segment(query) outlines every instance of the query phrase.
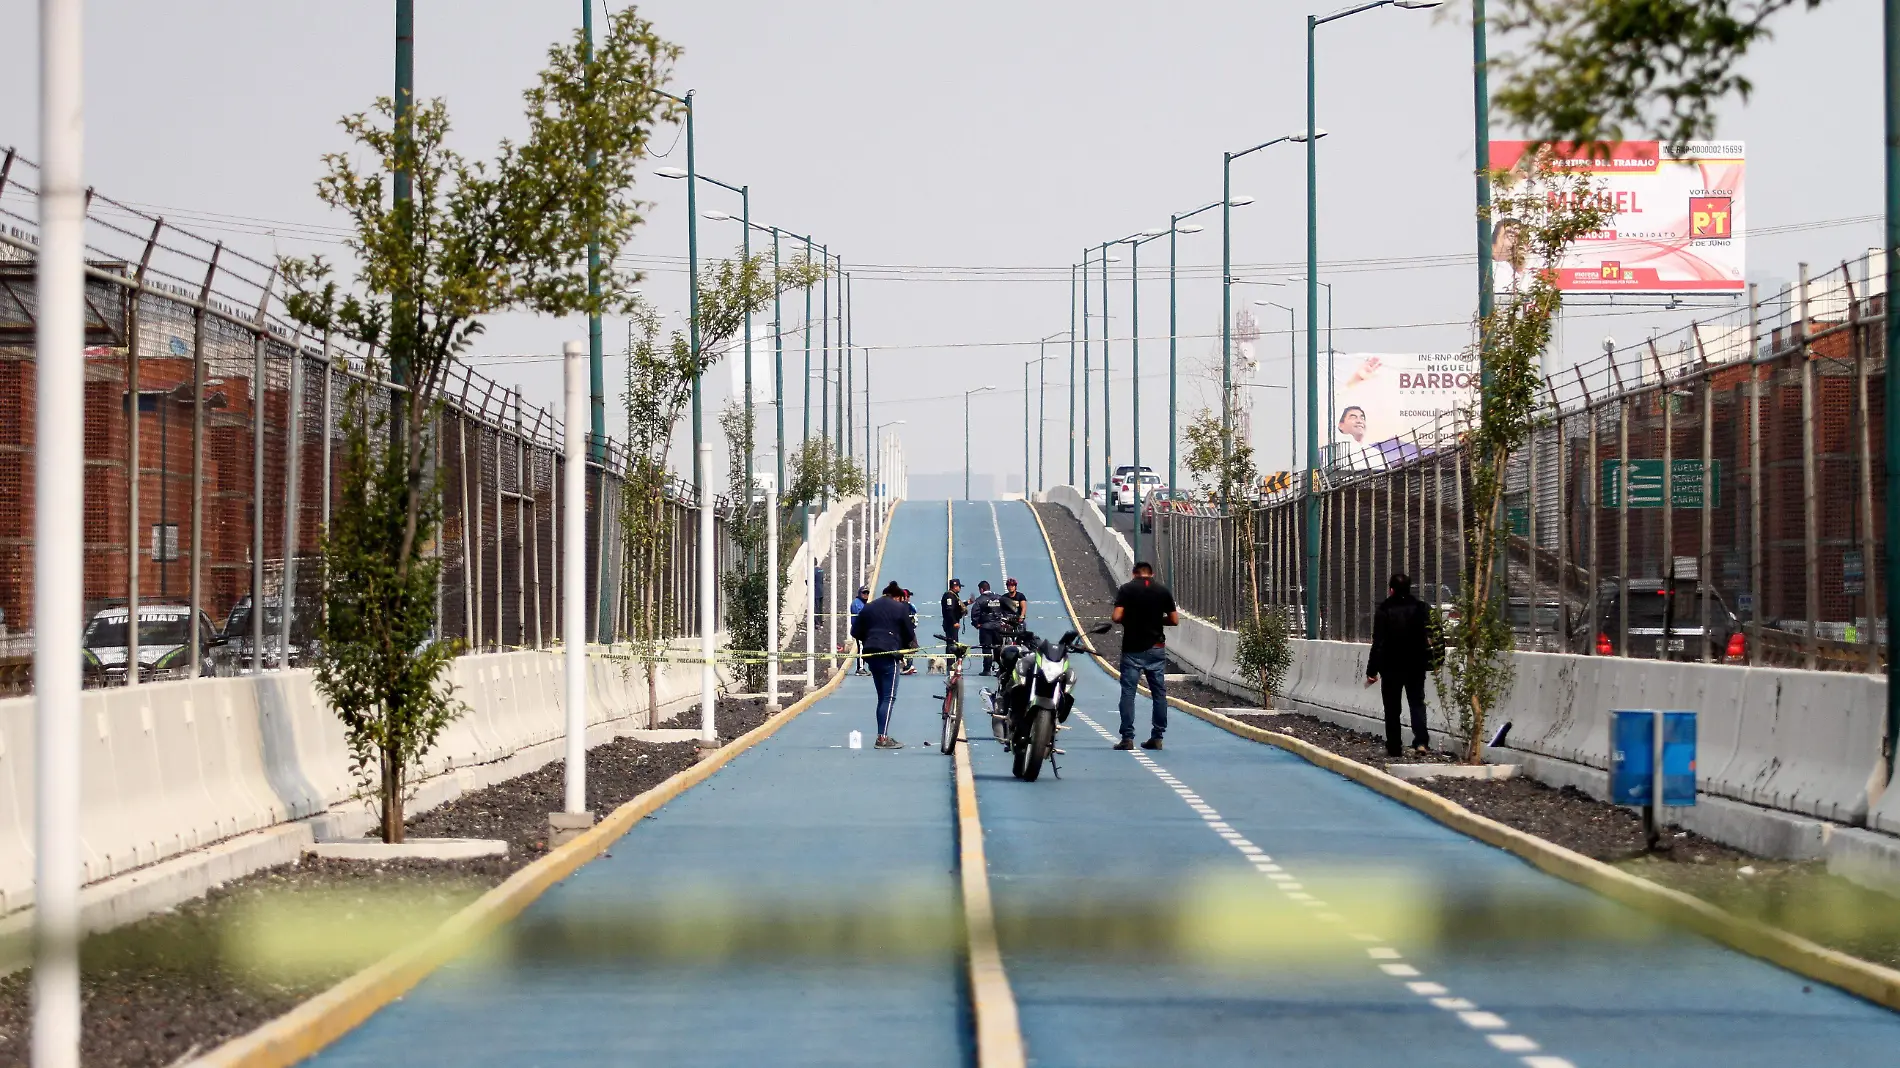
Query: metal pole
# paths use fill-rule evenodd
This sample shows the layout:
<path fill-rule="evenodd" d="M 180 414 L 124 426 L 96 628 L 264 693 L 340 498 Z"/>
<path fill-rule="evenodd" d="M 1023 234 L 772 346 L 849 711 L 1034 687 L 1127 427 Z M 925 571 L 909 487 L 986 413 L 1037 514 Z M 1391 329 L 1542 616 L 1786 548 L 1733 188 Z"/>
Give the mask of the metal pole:
<path fill-rule="evenodd" d="M 1852 303 L 1855 325 L 1852 333 L 1857 385 L 1857 431 L 1860 532 L 1866 617 L 1867 671 L 1874 674 L 1880 672 L 1879 605 L 1877 576 L 1871 574 L 1877 551 L 1873 503 L 1874 497 L 1869 386 L 1869 365 L 1863 308 L 1871 304 L 1870 296 L 1863 291 L 1861 298 Z"/>
<path fill-rule="evenodd" d="M 1039 356 L 1037 364 L 1038 370 L 1037 437 L 1036 476 L 1036 485 L 1039 493 L 1045 488 L 1046 432 L 1046 370 L 1047 356 Z"/>
<path fill-rule="evenodd" d="M 1025 501 L 1030 499 L 1030 471 L 1031 467 L 1030 454 L 1030 404 L 1029 375 L 1030 363 L 1026 362 L 1023 368 L 1024 373 L 1023 408 L 1023 492 Z"/>
<path fill-rule="evenodd" d="M 1307 166 L 1307 298 L 1308 394 L 1307 481 L 1310 488 L 1317 470 L 1318 448 L 1318 279 L 1317 212 L 1317 134 L 1315 88 L 1315 46 L 1316 16 L 1309 15 L 1307 21 L 1307 120 L 1305 131 Z M 1309 493 L 1306 499 L 1308 570 L 1317 569 L 1317 527 L 1318 515 L 1315 496 Z M 1317 612 L 1316 591 L 1308 591 L 1306 638 L 1317 639 Z"/>
<path fill-rule="evenodd" d="M 717 747 L 716 720 L 716 694 L 717 680 L 714 668 L 716 613 L 714 504 L 710 486 L 710 470 L 712 462 L 712 444 L 700 440 L 696 445 L 696 478 L 700 487 L 698 494 L 698 577 L 697 606 L 700 625 L 700 733 L 698 744 L 703 750 Z"/>
<path fill-rule="evenodd" d="M 1109 243 L 1101 245 L 1102 255 L 1102 315 L 1104 323 L 1102 372 L 1104 421 L 1104 463 L 1105 475 L 1104 524 L 1113 527 L 1113 510 L 1117 507 L 1112 482 L 1113 461 L 1112 454 L 1112 377 L 1110 371 L 1110 342 L 1108 290 L 1109 280 Z"/>
<path fill-rule="evenodd" d="M 265 486 L 264 459 L 264 423 L 267 400 L 266 333 L 260 324 L 253 340 L 253 361 L 251 390 L 252 498 L 250 511 L 252 560 L 250 569 L 251 603 L 249 634 L 251 645 L 250 666 L 254 674 L 263 670 L 263 642 L 265 611 L 264 582 L 264 508 Z"/>
<path fill-rule="evenodd" d="M 1493 310 L 1492 224 L 1490 219 L 1491 181 L 1489 170 L 1489 145 L 1487 27 L 1485 0 L 1472 0 L 1474 103 L 1474 149 L 1475 165 L 1478 283 L 1478 313 L 1481 324 L 1487 321 Z M 1484 362 L 1485 348 L 1481 338 L 1480 351 L 1481 380 L 1488 385 L 1488 372 Z"/>
<path fill-rule="evenodd" d="M 590 425 L 594 443 L 593 451 L 596 462 L 605 462 L 604 350 L 601 313 L 600 246 L 598 230 L 590 230 L 588 245 L 588 294 L 590 305 L 588 340 L 590 395 Z M 582 0 L 583 52 L 585 93 L 592 98 L 593 28 L 592 8 L 594 0 Z M 597 169 L 598 153 L 590 143 L 587 153 L 587 165 L 590 175 Z"/>
<path fill-rule="evenodd" d="M 1621 392 L 1618 398 L 1619 418 L 1619 458 L 1617 472 L 1618 496 L 1618 574 L 1619 595 L 1617 601 L 1619 607 L 1617 653 L 1628 657 L 1628 627 L 1630 586 L 1629 579 L 1629 516 L 1630 476 L 1629 434 L 1630 426 L 1629 396 Z"/>
<path fill-rule="evenodd" d="M 1673 464 L 1674 404 L 1668 378 L 1652 337 L 1647 345 L 1658 374 L 1658 386 L 1663 418 L 1662 470 L 1662 559 L 1659 564 L 1659 573 L 1664 578 L 1669 595 L 1665 603 L 1663 647 L 1658 650 L 1658 660 L 1668 659 L 1667 643 L 1671 640 L 1676 614 L 1676 585 L 1674 508 L 1673 501 Z"/>
<path fill-rule="evenodd" d="M 1086 505 L 1092 490 L 1086 483 L 1091 478 L 1092 464 L 1092 411 L 1089 352 L 1091 339 L 1090 330 L 1088 275 L 1089 250 L 1085 248 L 1080 270 L 1082 325 L 1082 466 L 1083 481 L 1077 486 Z"/>
<path fill-rule="evenodd" d="M 1802 458 L 1805 603 L 1807 623 L 1807 668 L 1819 668 L 1819 563 L 1817 489 L 1818 479 L 1815 434 L 1815 384 L 1814 359 L 1808 343 L 1810 316 L 1810 288 L 1807 263 L 1799 264 L 1799 320 L 1796 325 L 1797 351 L 1801 376 L 1801 452 Z"/>
<path fill-rule="evenodd" d="M 690 90 L 683 97 L 686 115 L 687 193 L 689 272 L 689 340 L 691 354 L 696 366 L 702 366 L 698 267 L 697 252 L 697 179 L 695 145 L 694 91 Z M 691 393 L 691 424 L 694 453 L 697 458 L 704 443 L 702 413 L 703 374 L 694 374 Z M 694 471 L 694 488 L 702 502 L 709 500 L 709 466 L 696 460 Z"/>
<path fill-rule="evenodd" d="M 785 331 L 782 306 L 782 288 L 779 283 L 780 259 L 780 231 L 773 227 L 774 348 L 774 390 L 776 467 L 774 484 L 775 495 L 782 494 L 785 481 L 785 428 L 783 379 L 784 335 Z M 777 569 L 776 555 L 774 555 L 772 586 L 775 591 L 782 576 Z M 773 524 L 778 523 L 777 512 L 772 511 Z"/>
<path fill-rule="evenodd" d="M 1169 363 L 1168 490 L 1171 504 L 1178 491 L 1178 362 L 1177 358 L 1178 340 L 1177 263 L 1178 217 L 1171 217 L 1169 235 Z M 1166 581 L 1172 587 L 1174 580 L 1171 539 Z"/>
<path fill-rule="evenodd" d="M 1698 329 L 1692 325 L 1702 379 L 1701 412 L 1701 480 L 1702 490 L 1700 534 L 1698 550 L 1699 620 L 1703 637 L 1701 661 L 1711 662 L 1713 654 L 1708 638 L 1711 624 L 1711 598 L 1715 577 L 1712 573 L 1713 563 L 1713 516 L 1714 504 L 1712 494 L 1713 410 L 1714 396 L 1712 378 Z"/>
<path fill-rule="evenodd" d="M 1133 560 L 1142 561 L 1142 537 L 1140 519 L 1142 508 L 1142 473 L 1140 448 L 1139 319 L 1139 249 L 1142 242 L 1139 237 L 1129 242 L 1131 261 L 1131 453 L 1133 489 L 1131 495 L 1133 514 L 1131 518 Z"/>
<path fill-rule="evenodd" d="M 782 576 L 780 561 L 779 519 L 778 514 L 779 490 L 776 482 L 766 488 L 768 574 L 767 579 L 767 685 L 766 708 L 768 712 L 780 711 L 781 642 L 780 637 L 780 584 Z"/>
<path fill-rule="evenodd" d="M 1884 184 L 1886 206 L 1885 273 L 1890 294 L 1896 278 L 1900 278 L 1900 0 L 1885 0 L 1883 15 L 1884 45 L 1884 122 L 1886 141 Z M 1890 540 L 1900 531 L 1900 429 L 1892 417 L 1884 420 L 1885 530 Z M 1896 753 L 1900 751 L 1900 681 L 1893 677 L 1895 656 L 1888 655 L 1886 754 L 1889 783 L 1894 779 Z M 1900 553 L 1888 552 L 1882 600 L 1890 612 L 1900 594 Z M 1890 295 L 1884 317 L 1885 335 L 1884 358 L 1891 362 L 1895 353 L 1900 353 L 1900 315 L 1894 314 Z M 1885 373 L 1885 413 L 1900 413 L 1900 375 Z M 1875 563 L 1870 557 L 1865 566 L 1871 569 Z M 1890 625 L 1890 642 L 1894 640 L 1894 628 Z"/>
<path fill-rule="evenodd" d="M 564 461 L 563 575 L 563 650 L 565 713 L 565 787 L 563 812 L 570 814 L 586 813 L 586 731 L 587 723 L 586 660 L 585 491 L 586 447 L 581 412 L 590 401 L 587 393 L 592 351 L 576 340 L 564 344 L 564 370 L 565 388 L 563 457 Z M 590 360 L 589 366 L 582 366 L 583 355 Z"/>
<path fill-rule="evenodd" d="M 287 410 L 286 474 L 283 543 L 284 566 L 280 601 L 279 645 L 277 666 L 281 669 L 290 667 L 289 654 L 295 603 L 296 564 L 301 510 L 301 461 L 302 453 L 301 412 L 303 388 L 303 366 L 302 335 L 298 332 L 292 345 Z"/>
<path fill-rule="evenodd" d="M 32 1063 L 39 1068 L 78 1068 L 81 1006 L 79 982 L 81 851 L 81 638 L 83 627 L 84 349 L 83 5 L 75 0 L 42 0 L 40 7 L 41 242 L 37 267 L 35 498 L 34 502 L 35 874 Z"/>
<path fill-rule="evenodd" d="M 970 431 L 969 392 L 964 393 L 964 428 L 963 441 L 964 463 L 964 500 L 970 500 L 970 455 L 969 451 Z"/>
<path fill-rule="evenodd" d="M 139 292 L 132 291 L 127 306 L 127 513 L 127 611 L 125 685 L 136 686 L 139 682 L 140 653 L 138 628 L 141 567 L 141 518 L 140 511 L 141 425 L 142 421 L 139 364 Z M 159 397 L 161 427 L 171 403 L 171 390 L 166 390 Z M 163 514 L 156 545 L 163 546 Z M 166 471 L 162 461 L 164 446 L 169 443 L 161 439 L 161 472 Z M 150 256 L 152 246 L 148 243 L 146 256 Z"/>
<path fill-rule="evenodd" d="M 743 443 L 745 484 L 741 494 L 741 506 L 748 514 L 752 505 L 754 490 L 755 401 L 753 379 L 753 295 L 749 289 L 745 296 L 745 311 L 743 327 L 743 341 L 744 439 Z M 750 247 L 749 185 L 741 186 L 742 210 L 742 277 L 750 278 L 752 269 Z M 752 561 L 744 561 L 743 566 L 749 571 Z"/>
<path fill-rule="evenodd" d="M 1231 171 L 1232 153 L 1224 152 L 1222 170 L 1222 316 L 1221 335 L 1222 343 L 1221 442 L 1222 456 L 1220 512 L 1224 515 L 1228 512 L 1231 497 L 1228 481 L 1233 429 L 1232 422 L 1231 341 L 1232 319 L 1231 296 L 1232 283 L 1231 262 Z M 1309 17 L 1309 49 L 1311 32 Z"/>
<path fill-rule="evenodd" d="M 1068 484 L 1076 485 L 1075 445 L 1076 425 L 1076 403 L 1077 399 L 1076 384 L 1076 266 L 1071 266 L 1071 296 L 1069 304 L 1072 322 L 1068 332 L 1069 338 L 1069 437 L 1068 460 Z"/>

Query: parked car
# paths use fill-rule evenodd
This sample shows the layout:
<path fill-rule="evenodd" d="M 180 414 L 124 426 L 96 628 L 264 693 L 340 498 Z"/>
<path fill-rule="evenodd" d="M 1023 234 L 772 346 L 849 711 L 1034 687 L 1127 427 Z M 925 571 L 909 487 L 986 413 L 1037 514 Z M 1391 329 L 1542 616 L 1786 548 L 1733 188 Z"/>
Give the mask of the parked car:
<path fill-rule="evenodd" d="M 1705 645 L 1713 662 L 1738 663 L 1746 661 L 1746 637 L 1739 621 L 1717 590 L 1710 588 L 1710 626 L 1706 635 L 1701 624 L 1701 584 L 1695 580 L 1631 579 L 1627 585 L 1629 612 L 1627 650 L 1619 646 L 1622 589 L 1617 582 L 1604 583 L 1599 590 L 1595 654 L 1603 656 L 1623 655 L 1637 658 L 1700 662 Z"/>
<path fill-rule="evenodd" d="M 215 675 L 230 676 L 245 674 L 251 670 L 251 598 L 247 595 L 240 598 L 229 613 L 221 636 L 220 647 L 214 657 Z M 270 599 L 264 606 L 263 658 L 267 667 L 276 668 L 282 633 L 282 613 L 278 602 Z M 301 666 L 311 651 L 312 640 L 307 629 L 312 616 L 301 607 L 292 621 L 288 659 L 290 666 Z"/>
<path fill-rule="evenodd" d="M 1144 468 L 1138 480 L 1131 474 L 1119 483 L 1116 490 L 1116 506 L 1118 511 L 1135 511 L 1136 507 L 1150 495 L 1162 488 L 1160 477 Z"/>
<path fill-rule="evenodd" d="M 140 605 L 137 615 L 138 679 L 143 683 L 190 677 L 190 606 L 178 604 Z M 81 639 L 86 672 L 93 685 L 124 685 L 127 677 L 129 610 L 121 605 L 96 611 Z M 200 675 L 212 674 L 211 648 L 222 643 L 207 614 L 199 612 Z"/>
<path fill-rule="evenodd" d="M 1512 597 L 1507 606 L 1507 613 L 1513 632 L 1515 648 L 1528 651 L 1559 652 L 1571 651 L 1565 631 L 1565 615 L 1563 602 L 1554 600 L 1540 600 L 1533 615 L 1530 598 Z"/>

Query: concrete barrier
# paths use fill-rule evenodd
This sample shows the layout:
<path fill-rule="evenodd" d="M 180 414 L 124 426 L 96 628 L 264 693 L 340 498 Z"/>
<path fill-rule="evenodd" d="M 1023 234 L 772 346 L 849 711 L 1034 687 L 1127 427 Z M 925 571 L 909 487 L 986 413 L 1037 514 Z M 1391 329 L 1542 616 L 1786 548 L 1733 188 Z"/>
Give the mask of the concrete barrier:
<path fill-rule="evenodd" d="M 1900 791 L 1886 791 L 1882 749 L 1887 684 L 1882 676 L 1541 653 L 1514 653 L 1514 686 L 1488 725 L 1512 722 L 1507 748 L 1597 770 L 1608 768 L 1608 712 L 1614 708 L 1687 709 L 1698 711 L 1698 791 L 1704 795 L 1835 823 L 1900 833 Z M 1294 661 L 1280 696 L 1327 719 L 1367 730 L 1382 730 L 1380 691 L 1362 685 L 1366 646 L 1352 643 L 1294 641 Z M 1247 686 L 1234 672 L 1232 655 L 1237 635 L 1186 615 L 1170 648 L 1186 665 L 1218 682 Z M 1128 566 L 1128 545 L 1073 486 L 1048 490 L 1041 499 L 1069 507 L 1111 569 Z M 1455 718 L 1427 682 L 1428 723 L 1436 734 L 1459 738 Z"/>

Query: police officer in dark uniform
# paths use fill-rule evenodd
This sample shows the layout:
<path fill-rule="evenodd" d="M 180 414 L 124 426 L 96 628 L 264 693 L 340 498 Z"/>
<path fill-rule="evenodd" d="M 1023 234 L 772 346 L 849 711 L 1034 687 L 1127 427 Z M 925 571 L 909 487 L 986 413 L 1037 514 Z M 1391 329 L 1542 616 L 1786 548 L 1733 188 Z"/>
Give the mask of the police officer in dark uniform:
<path fill-rule="evenodd" d="M 970 604 L 970 621 L 977 628 L 984 657 L 980 675 L 990 675 L 994 654 L 1004 645 L 1000 634 L 1008 619 L 1009 610 L 1001 597 L 991 591 L 988 581 L 979 581 L 979 594 Z"/>
<path fill-rule="evenodd" d="M 961 585 L 958 579 L 952 578 L 949 582 L 947 591 L 941 596 L 942 632 L 947 641 L 947 654 L 954 657 L 960 636 L 960 628 L 969 603 L 960 598 Z"/>

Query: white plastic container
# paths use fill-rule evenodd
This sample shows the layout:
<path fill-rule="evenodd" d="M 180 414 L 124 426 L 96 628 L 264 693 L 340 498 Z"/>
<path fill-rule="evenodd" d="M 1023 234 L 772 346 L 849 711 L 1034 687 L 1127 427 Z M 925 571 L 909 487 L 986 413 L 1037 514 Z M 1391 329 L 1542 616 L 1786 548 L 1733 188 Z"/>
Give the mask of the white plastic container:
<path fill-rule="evenodd" d="M 848 740 L 848 748 L 855 750 L 862 748 L 862 734 L 859 730 L 854 730 L 849 733 Z"/>

